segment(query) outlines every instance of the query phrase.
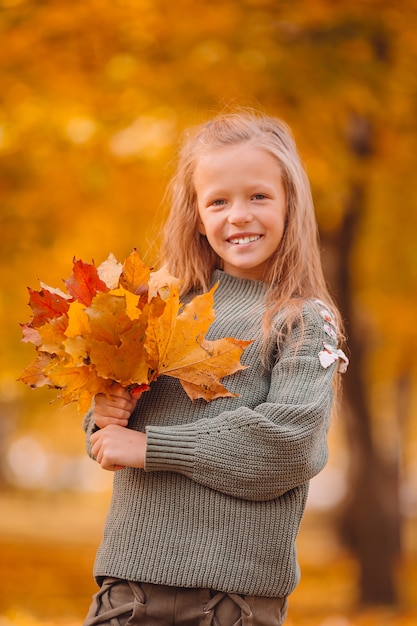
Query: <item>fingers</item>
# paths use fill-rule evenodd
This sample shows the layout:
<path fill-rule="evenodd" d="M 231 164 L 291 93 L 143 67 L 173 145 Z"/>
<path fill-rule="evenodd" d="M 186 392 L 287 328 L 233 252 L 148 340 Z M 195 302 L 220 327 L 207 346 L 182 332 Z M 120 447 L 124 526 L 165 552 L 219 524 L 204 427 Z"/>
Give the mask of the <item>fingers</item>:
<path fill-rule="evenodd" d="M 100 393 L 95 396 L 94 413 L 94 421 L 99 428 L 103 428 L 108 425 L 113 424 L 123 426 L 127 426 L 129 418 L 135 407 L 137 401 L 131 397 L 128 391 L 118 384 L 113 384 L 111 388 L 111 395 Z"/>
<path fill-rule="evenodd" d="M 144 462 L 146 450 L 146 434 L 141 432 L 131 430 L 114 425 L 109 426 L 91 435 L 90 439 L 92 446 L 92 453 L 102 468 L 112 471 L 126 467 L 134 467 L 139 468 L 144 466 Z"/>
<path fill-rule="evenodd" d="M 119 470 L 124 469 L 125 466 L 115 462 L 115 461 L 111 455 L 107 450 L 102 440 L 98 439 L 93 443 L 92 448 L 92 452 L 97 461 L 103 469 L 110 471 L 115 471 Z"/>
<path fill-rule="evenodd" d="M 94 417 L 94 422 L 99 428 L 103 428 L 108 425 L 113 424 L 123 426 L 127 426 L 129 418 L 131 413 L 130 408 L 124 401 L 118 402 L 99 393 L 95 398 Z"/>
<path fill-rule="evenodd" d="M 111 392 L 109 397 L 110 401 L 118 406 L 123 407 L 131 411 L 135 408 L 137 401 L 126 388 L 117 383 L 113 383 L 111 387 Z"/>

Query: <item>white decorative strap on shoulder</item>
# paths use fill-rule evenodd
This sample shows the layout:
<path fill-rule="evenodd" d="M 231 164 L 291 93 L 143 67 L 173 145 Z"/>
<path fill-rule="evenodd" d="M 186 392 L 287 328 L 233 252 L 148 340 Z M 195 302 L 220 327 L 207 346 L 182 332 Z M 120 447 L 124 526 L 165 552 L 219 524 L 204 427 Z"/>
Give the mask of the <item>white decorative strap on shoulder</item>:
<path fill-rule="evenodd" d="M 323 350 L 319 354 L 319 359 L 321 364 L 323 368 L 326 368 L 333 364 L 334 362 L 339 361 L 337 371 L 344 374 L 347 370 L 349 364 L 349 360 L 345 353 L 340 349 L 338 349 L 326 342 L 323 342 Z"/>

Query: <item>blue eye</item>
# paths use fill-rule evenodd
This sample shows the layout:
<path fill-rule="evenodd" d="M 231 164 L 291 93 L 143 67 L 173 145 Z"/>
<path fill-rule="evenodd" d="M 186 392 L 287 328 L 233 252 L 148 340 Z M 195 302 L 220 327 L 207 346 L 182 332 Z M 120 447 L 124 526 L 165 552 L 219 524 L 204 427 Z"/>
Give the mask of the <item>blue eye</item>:
<path fill-rule="evenodd" d="M 261 200 L 266 198 L 267 197 L 263 194 L 255 194 L 253 197 L 253 199 L 257 200 Z"/>
<path fill-rule="evenodd" d="M 225 200 L 219 199 L 215 200 L 210 204 L 217 206 L 219 206 L 225 204 Z"/>

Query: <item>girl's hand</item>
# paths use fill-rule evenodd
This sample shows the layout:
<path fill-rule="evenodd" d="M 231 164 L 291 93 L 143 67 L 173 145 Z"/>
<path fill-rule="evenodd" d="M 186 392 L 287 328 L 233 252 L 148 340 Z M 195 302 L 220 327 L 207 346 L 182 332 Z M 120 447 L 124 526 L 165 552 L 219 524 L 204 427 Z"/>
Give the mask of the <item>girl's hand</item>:
<path fill-rule="evenodd" d="M 94 411 L 93 410 L 94 422 L 100 429 L 110 425 L 127 426 L 129 418 L 136 406 L 137 401 L 131 396 L 129 392 L 118 383 L 114 383 L 111 388 L 111 397 L 101 393 L 95 396 Z"/>
<path fill-rule="evenodd" d="M 103 469 L 114 471 L 128 467 L 143 468 L 146 451 L 146 434 L 118 425 L 113 424 L 95 432 L 89 437 L 92 445 L 92 452 L 96 459 Z"/>

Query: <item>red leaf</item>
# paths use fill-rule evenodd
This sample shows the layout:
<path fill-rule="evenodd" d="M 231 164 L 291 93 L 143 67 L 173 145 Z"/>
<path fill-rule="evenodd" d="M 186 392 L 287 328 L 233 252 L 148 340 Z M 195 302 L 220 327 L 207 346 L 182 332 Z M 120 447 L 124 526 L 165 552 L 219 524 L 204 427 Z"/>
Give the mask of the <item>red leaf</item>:
<path fill-rule="evenodd" d="M 69 306 L 68 300 L 55 293 L 52 293 L 45 289 L 39 291 L 35 291 L 28 287 L 28 289 L 30 296 L 29 304 L 34 314 L 31 324 L 34 328 L 38 328 L 52 319 L 67 313 Z"/>
<path fill-rule="evenodd" d="M 68 291 L 72 297 L 76 299 L 83 304 L 89 306 L 94 296 L 99 292 L 106 292 L 109 290 L 107 286 L 100 278 L 96 267 L 92 264 L 87 264 L 80 260 L 74 260 L 73 272 L 70 278 L 64 281 Z"/>
<path fill-rule="evenodd" d="M 150 385 L 144 384 L 140 385 L 134 385 L 130 388 L 129 389 L 130 395 L 136 400 L 140 399 L 142 393 L 147 391 L 150 389 Z"/>

